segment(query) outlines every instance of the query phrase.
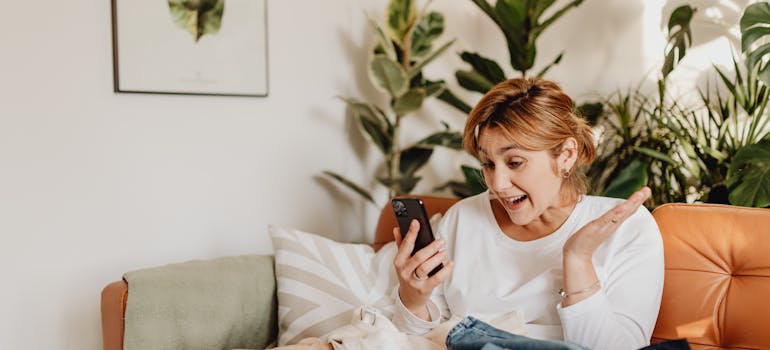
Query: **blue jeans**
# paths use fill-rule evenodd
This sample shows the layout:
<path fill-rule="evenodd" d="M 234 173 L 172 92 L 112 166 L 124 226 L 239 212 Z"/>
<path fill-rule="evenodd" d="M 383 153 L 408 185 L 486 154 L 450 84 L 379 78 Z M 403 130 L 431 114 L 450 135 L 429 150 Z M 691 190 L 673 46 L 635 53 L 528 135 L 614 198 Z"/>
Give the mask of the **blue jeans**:
<path fill-rule="evenodd" d="M 472 317 L 468 316 L 454 326 L 447 336 L 446 343 L 448 350 L 506 350 L 510 349 L 523 350 L 587 350 L 577 345 L 559 341 L 539 340 L 502 331 Z"/>

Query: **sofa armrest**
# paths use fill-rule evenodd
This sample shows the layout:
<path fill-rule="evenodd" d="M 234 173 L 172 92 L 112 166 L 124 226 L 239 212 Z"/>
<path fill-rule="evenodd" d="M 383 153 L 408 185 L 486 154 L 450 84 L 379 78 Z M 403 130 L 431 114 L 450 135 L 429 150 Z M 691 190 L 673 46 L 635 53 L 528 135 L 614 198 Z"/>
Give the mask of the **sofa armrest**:
<path fill-rule="evenodd" d="M 121 350 L 125 348 L 142 349 L 152 346 L 165 349 L 208 348 L 261 348 L 271 343 L 277 335 L 277 306 L 273 260 L 272 256 L 247 255 L 226 257 L 210 260 L 198 260 L 150 268 L 126 273 L 123 280 L 110 283 L 103 290 L 101 304 L 104 350 Z"/>
<path fill-rule="evenodd" d="M 128 291 L 128 286 L 126 282 L 122 280 L 109 283 L 103 290 L 101 296 L 102 329 L 104 350 L 123 350 L 124 323 L 124 316 Z"/>

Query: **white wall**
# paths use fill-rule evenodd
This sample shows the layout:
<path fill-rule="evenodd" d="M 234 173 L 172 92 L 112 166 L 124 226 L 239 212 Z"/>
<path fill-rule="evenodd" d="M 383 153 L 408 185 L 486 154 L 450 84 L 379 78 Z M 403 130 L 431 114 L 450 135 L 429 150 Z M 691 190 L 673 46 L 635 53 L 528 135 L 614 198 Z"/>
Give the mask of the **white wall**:
<path fill-rule="evenodd" d="M 387 0 L 274 0 L 269 2 L 269 98 L 255 98 L 118 94 L 112 92 L 110 1 L 16 1 L 0 10 L 0 349 L 101 349 L 99 294 L 103 286 L 130 270 L 193 259 L 206 259 L 220 256 L 272 252 L 265 226 L 272 223 L 323 233 L 338 240 L 363 241 L 370 239 L 378 210 L 314 177 L 327 168 L 368 184 L 379 157 L 372 149 L 350 150 L 365 145 L 345 121 L 343 104 L 333 96 L 377 96 L 363 72 L 372 37 L 361 13 L 366 10 L 379 18 Z M 605 93 L 634 84 L 657 64 L 662 48 L 660 9 L 673 9 L 671 2 L 636 0 L 587 1 L 544 35 L 539 59 L 546 61 L 564 49 L 566 58 L 548 76 L 562 82 L 566 90 L 580 99 L 596 91 Z M 470 1 L 442 0 L 433 4 L 446 15 L 449 35 L 458 39 L 454 52 L 471 49 L 505 62 L 507 56 L 500 33 Z M 422 137 L 442 119 L 459 128 L 465 117 L 437 102 L 431 102 L 422 114 L 407 121 L 415 129 L 406 139 Z M 460 160 L 450 152 L 438 152 L 438 164 L 425 170 L 426 176 L 444 179 L 455 173 Z M 460 66 L 460 59 L 450 53 L 425 72 L 432 78 L 445 78 L 454 84 L 451 73 Z M 429 192 L 427 182 L 417 192 Z M 471 102 L 479 96 L 464 94 Z M 708 6 L 720 6 L 717 1 L 708 1 Z M 383 203 L 384 192 L 376 192 Z"/>

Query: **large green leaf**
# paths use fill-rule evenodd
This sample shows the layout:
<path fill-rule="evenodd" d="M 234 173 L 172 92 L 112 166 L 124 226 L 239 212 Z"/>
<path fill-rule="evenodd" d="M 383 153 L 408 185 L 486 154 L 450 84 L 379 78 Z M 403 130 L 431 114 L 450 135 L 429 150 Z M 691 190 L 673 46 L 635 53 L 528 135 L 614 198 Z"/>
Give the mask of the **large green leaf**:
<path fill-rule="evenodd" d="M 494 85 L 506 80 L 505 74 L 500 66 L 493 60 L 486 58 L 475 52 L 466 52 L 461 52 L 460 56 L 462 60 L 470 64 L 473 70 Z"/>
<path fill-rule="evenodd" d="M 393 110 L 397 115 L 402 116 L 417 110 L 421 107 L 426 96 L 426 91 L 422 88 L 413 88 L 408 91 L 403 95 L 394 99 Z"/>
<path fill-rule="evenodd" d="M 607 187 L 603 195 L 608 197 L 621 198 L 627 198 L 636 191 L 647 183 L 648 179 L 647 170 L 648 164 L 639 160 L 634 160 L 618 174 L 618 177 L 613 180 Z"/>
<path fill-rule="evenodd" d="M 478 194 L 484 192 L 487 188 L 485 183 L 483 177 L 481 170 L 470 166 L 462 165 L 461 170 L 464 176 L 466 185 L 468 189 L 468 194 L 473 195 Z"/>
<path fill-rule="evenodd" d="M 472 107 L 455 95 L 447 88 L 446 88 L 438 95 L 438 99 L 456 108 L 462 112 L 467 115 L 471 111 Z"/>
<path fill-rule="evenodd" d="M 433 152 L 432 147 L 428 147 L 421 145 L 415 145 L 402 151 L 400 155 L 399 170 L 402 176 L 410 176 L 415 173 L 427 163 Z"/>
<path fill-rule="evenodd" d="M 339 183 L 352 190 L 363 197 L 368 201 L 376 206 L 378 205 L 374 200 L 371 194 L 361 186 L 360 186 L 349 180 L 343 176 L 338 174 L 331 171 L 323 171 L 324 174 L 339 182 Z"/>
<path fill-rule="evenodd" d="M 582 3 L 582 0 L 574 0 L 566 4 L 556 11 L 547 11 L 557 1 L 551 0 L 524 1 L 520 0 L 498 0 L 493 7 L 483 0 L 474 0 L 475 4 L 481 8 L 489 17 L 493 19 L 503 33 L 509 50 L 511 67 L 525 75 L 528 70 L 532 68 L 537 54 L 536 42 L 542 32 L 568 11 Z M 540 18 L 546 13 L 553 13 L 547 19 Z"/>
<path fill-rule="evenodd" d="M 685 56 L 687 47 L 691 46 L 692 38 L 690 23 L 696 9 L 688 5 L 682 5 L 674 10 L 670 16 L 668 23 L 668 28 L 669 34 L 668 43 L 665 50 L 665 59 L 662 71 L 664 80 L 673 69 L 675 64 L 681 61 Z"/>
<path fill-rule="evenodd" d="M 747 7 L 740 20 L 741 37 L 742 51 L 747 55 L 746 65 L 749 71 L 757 70 L 758 77 L 767 85 L 770 86 L 770 71 L 768 63 L 770 52 L 770 46 L 767 42 L 770 38 L 770 4 L 766 2 L 758 2 Z"/>
<path fill-rule="evenodd" d="M 396 38 L 399 43 L 403 43 L 403 40 L 407 34 L 409 28 L 414 22 L 416 15 L 416 5 L 415 1 L 409 0 L 390 0 L 388 6 L 386 15 L 387 21 L 387 27 L 390 33 L 391 37 Z"/>
<path fill-rule="evenodd" d="M 421 58 L 428 54 L 431 50 L 433 41 L 443 33 L 444 29 L 444 18 L 442 14 L 435 12 L 431 12 L 421 17 L 414 30 L 412 36 L 411 57 L 416 58 Z"/>
<path fill-rule="evenodd" d="M 434 82 L 430 81 L 426 81 L 424 82 L 424 86 L 426 94 L 426 97 L 432 97 L 440 94 L 444 92 L 446 88 L 446 83 L 442 80 Z"/>
<path fill-rule="evenodd" d="M 448 188 L 449 188 L 454 195 L 460 198 L 465 198 L 471 196 L 470 192 L 467 188 L 466 182 L 454 181 L 456 180 L 451 180 L 439 185 L 434 187 L 433 190 L 435 192 L 439 192 L 443 191 Z"/>
<path fill-rule="evenodd" d="M 401 195 L 410 193 L 421 179 L 421 176 L 403 176 L 396 179 L 390 179 L 383 177 L 377 177 L 378 182 L 379 182 L 385 186 L 393 193 L 396 195 Z"/>
<path fill-rule="evenodd" d="M 363 102 L 352 98 L 340 97 L 357 116 L 371 120 L 388 134 L 392 134 L 393 126 L 390 120 L 386 116 L 383 110 L 371 103 Z"/>
<path fill-rule="evenodd" d="M 676 166 L 681 166 L 681 164 L 673 159 L 668 155 L 658 151 L 645 147 L 636 147 L 635 150 L 640 153 L 648 156 L 655 159 L 663 161 L 671 165 Z"/>
<path fill-rule="evenodd" d="M 596 126 L 599 119 L 605 113 L 604 108 L 604 104 L 601 102 L 585 102 L 580 104 L 575 107 L 577 114 L 585 119 L 588 123 L 592 127 Z"/>
<path fill-rule="evenodd" d="M 536 57 L 536 49 L 534 45 L 529 45 L 529 35 L 535 19 L 527 16 L 536 1 L 498 0 L 495 5 L 494 11 L 499 22 L 500 28 L 505 36 L 510 56 L 510 63 L 513 68 L 518 71 L 526 71 L 533 66 L 530 62 L 530 58 Z"/>
<path fill-rule="evenodd" d="M 443 45 L 433 52 L 428 54 L 424 58 L 417 62 L 408 70 L 407 75 L 408 79 L 411 79 L 421 72 L 422 68 L 444 52 L 453 44 L 455 40 L 453 39 Z"/>
<path fill-rule="evenodd" d="M 484 94 L 490 90 L 495 84 L 494 84 L 476 71 L 458 71 L 454 74 L 460 86 L 466 89 Z"/>
<path fill-rule="evenodd" d="M 346 102 L 349 109 L 360 128 L 365 138 L 376 146 L 383 154 L 387 154 L 391 152 L 394 127 L 387 118 L 382 110 L 371 104 L 347 98 L 341 98 Z"/>
<path fill-rule="evenodd" d="M 417 142 L 417 144 L 446 147 L 451 149 L 458 150 L 462 150 L 462 134 L 458 132 L 446 130 L 432 134 L 428 136 Z"/>
<path fill-rule="evenodd" d="M 381 51 L 383 53 L 392 61 L 397 61 L 397 57 L 395 49 L 392 41 L 385 33 L 383 29 L 379 26 L 375 20 L 370 17 L 369 16 L 368 21 L 370 25 L 377 35 L 379 45 L 375 48 L 375 52 Z"/>
<path fill-rule="evenodd" d="M 389 59 L 386 55 L 379 54 L 374 56 L 370 64 L 369 72 L 372 80 L 378 88 L 394 97 L 400 96 L 406 92 L 408 87 L 408 80 L 406 72 L 401 65 Z"/>
<path fill-rule="evenodd" d="M 534 1 L 508 0 L 497 0 L 494 9 L 497 17 L 503 25 L 509 28 L 524 30 L 524 24 L 526 23 L 528 14 L 534 5 Z"/>
<path fill-rule="evenodd" d="M 734 156 L 727 174 L 726 183 L 730 191 L 729 198 L 730 203 L 736 205 L 754 207 L 770 207 L 770 140 L 763 140 L 756 144 L 743 147 Z"/>
<path fill-rule="evenodd" d="M 216 34 L 220 30 L 224 8 L 224 0 L 168 0 L 169 9 L 172 19 L 176 26 L 189 32 L 197 43 L 203 35 L 210 34 Z"/>
<path fill-rule="evenodd" d="M 434 188 L 434 191 L 442 191 L 448 188 L 451 190 L 454 195 L 460 198 L 466 198 L 480 193 L 486 191 L 486 186 L 484 183 L 479 169 L 463 165 L 461 168 L 464 178 L 462 182 L 452 180 Z"/>

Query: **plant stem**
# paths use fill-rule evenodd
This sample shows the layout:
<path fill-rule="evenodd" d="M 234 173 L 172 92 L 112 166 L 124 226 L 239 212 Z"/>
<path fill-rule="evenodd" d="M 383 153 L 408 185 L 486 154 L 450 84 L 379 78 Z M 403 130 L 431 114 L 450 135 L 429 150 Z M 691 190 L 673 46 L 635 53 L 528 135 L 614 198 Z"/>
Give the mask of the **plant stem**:
<path fill-rule="evenodd" d="M 391 198 L 401 193 L 401 182 L 399 181 L 400 167 L 401 149 L 399 145 L 399 128 L 401 119 L 404 115 L 396 114 L 393 130 L 392 148 L 389 163 L 389 179 L 392 183 L 389 187 L 389 193 Z M 402 45 L 401 65 L 407 72 L 411 67 L 411 49 L 413 32 L 416 26 L 416 19 L 409 27 L 403 40 Z M 392 102 L 393 101 L 399 96 L 393 96 Z"/>
<path fill-rule="evenodd" d="M 400 187 L 400 182 L 397 181 L 399 174 L 401 151 L 399 144 L 399 128 L 402 115 L 397 114 L 393 128 L 392 148 L 388 163 L 388 169 L 389 171 L 388 178 L 391 182 L 389 189 L 389 196 L 392 198 L 400 193 L 395 189 Z"/>

